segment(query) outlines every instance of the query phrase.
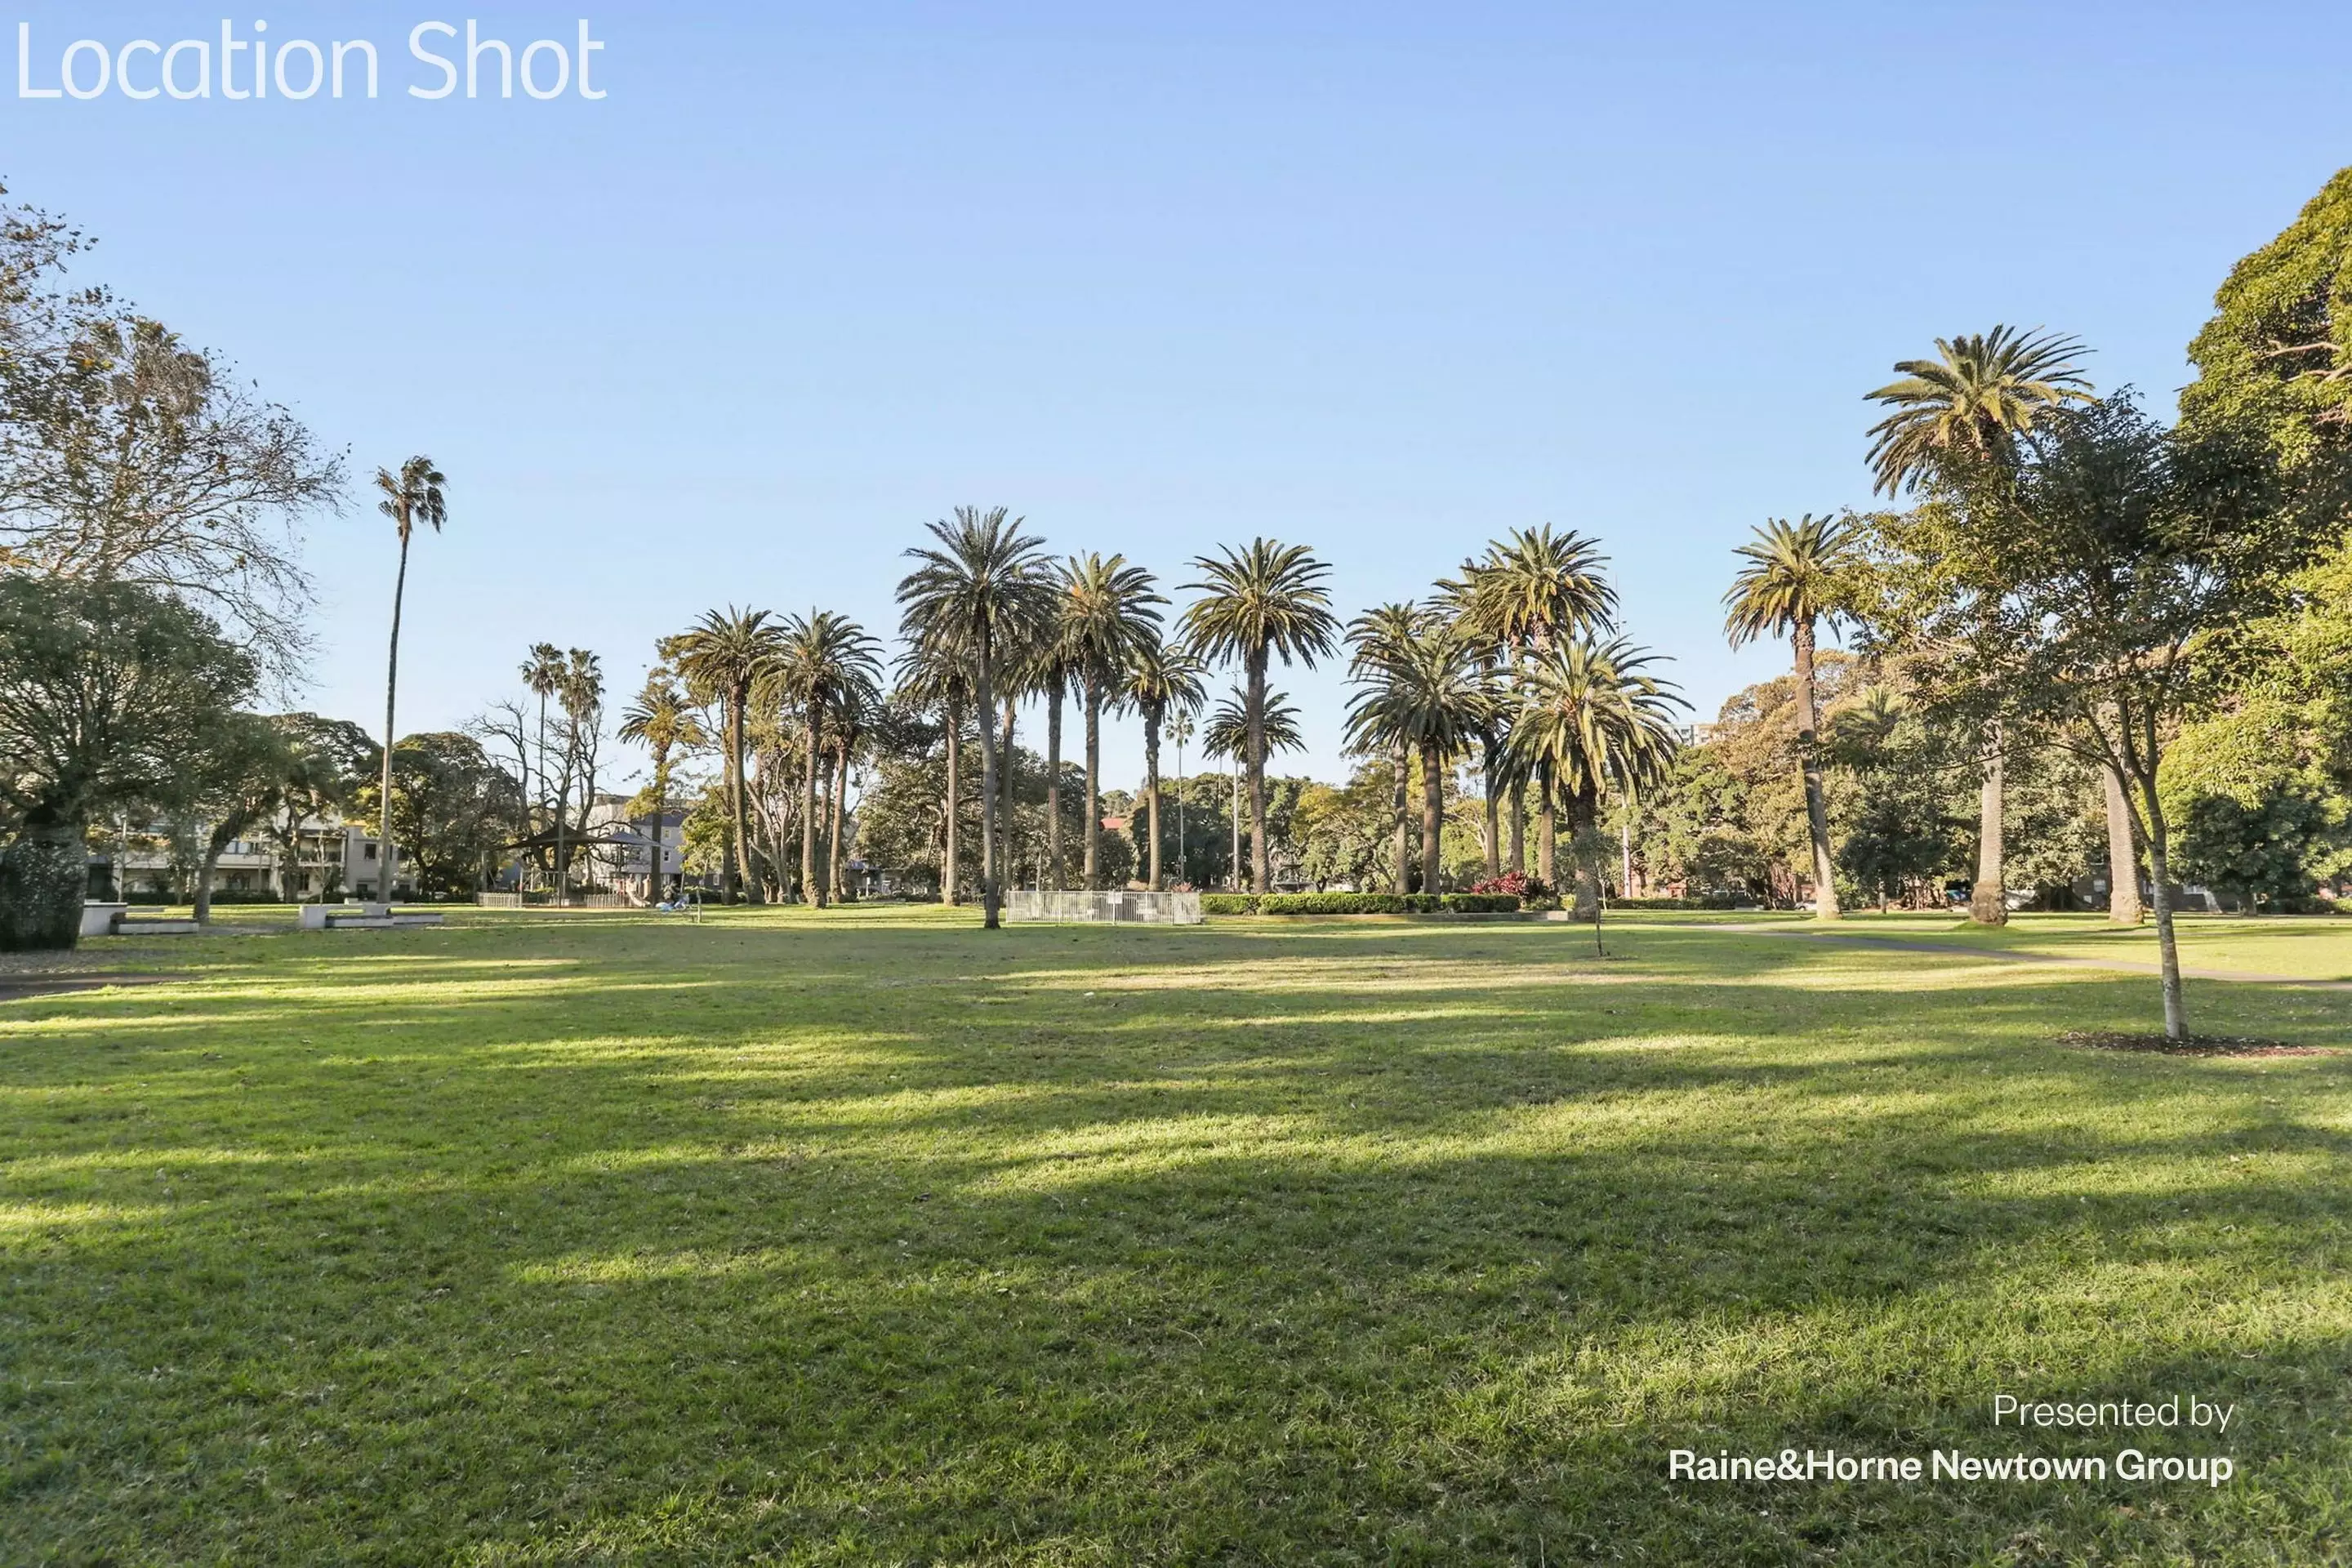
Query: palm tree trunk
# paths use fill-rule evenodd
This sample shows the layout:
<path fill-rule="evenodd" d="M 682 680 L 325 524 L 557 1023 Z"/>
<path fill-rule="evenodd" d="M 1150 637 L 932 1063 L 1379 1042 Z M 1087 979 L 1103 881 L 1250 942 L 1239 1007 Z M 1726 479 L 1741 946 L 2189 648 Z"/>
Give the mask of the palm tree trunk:
<path fill-rule="evenodd" d="M 1001 905 L 1003 890 L 1017 881 L 1013 826 L 1015 812 L 1015 723 L 1017 702 L 1014 697 L 1008 695 L 1001 705 L 1001 729 L 999 743 L 999 886 Z"/>
<path fill-rule="evenodd" d="M 821 716 L 817 705 L 812 700 L 803 718 L 806 752 L 803 797 L 801 860 L 799 901 L 823 907 L 825 900 L 823 889 L 816 876 L 816 845 L 818 824 L 818 778 Z"/>
<path fill-rule="evenodd" d="M 2108 840 L 2109 877 L 2109 919 L 2112 923 L 2137 927 L 2144 918 L 2139 893 L 2138 868 L 2131 811 L 2121 775 L 2112 764 L 2102 763 L 2100 769 L 2104 792 Z"/>
<path fill-rule="evenodd" d="M 404 530 L 400 544 L 387 666 L 386 712 L 381 784 L 381 812 L 379 843 L 379 898 L 387 902 L 393 898 L 395 851 L 392 834 L 393 763 L 395 735 L 395 704 L 398 648 L 409 541 Z"/>
<path fill-rule="evenodd" d="M 649 865 L 647 900 L 649 904 L 662 901 L 665 889 L 665 841 L 667 807 L 667 751 L 664 751 L 656 757 L 654 809 L 649 837 Z"/>
<path fill-rule="evenodd" d="M 1229 879 L 1233 891 L 1238 892 L 1244 890 L 1245 876 L 1243 846 L 1244 797 L 1243 793 L 1244 763 L 1240 757 L 1234 759 L 1232 820 L 1233 854 Z"/>
<path fill-rule="evenodd" d="M 750 837 L 744 750 L 745 710 L 749 690 L 740 689 L 731 693 L 729 712 L 732 824 L 737 862 L 726 902 L 759 902 L 759 895 Z"/>
<path fill-rule="evenodd" d="M 1060 779 L 1064 685 L 1058 677 L 1049 683 L 1047 697 L 1047 769 L 1046 792 L 1048 887 L 1061 891 L 1066 882 L 1062 831 Z"/>
<path fill-rule="evenodd" d="M 1795 626 L 1793 637 L 1801 729 L 1799 745 L 1812 855 L 1816 915 L 1824 921 L 1841 918 L 1831 854 L 1822 769 L 1817 741 L 1819 717 L 1814 678 L 1814 627 L 1809 621 Z"/>
<path fill-rule="evenodd" d="M 1397 745 L 1394 762 L 1391 808 L 1395 891 L 1401 895 L 1412 889 L 1409 826 L 1409 805 L 1411 756 L 1409 745 L 1401 741 Z"/>
<path fill-rule="evenodd" d="M 1087 890 L 1100 890 L 1099 843 L 1101 822 L 1099 780 L 1099 727 L 1103 691 L 1100 678 L 1090 674 L 1084 684 L 1086 817 L 1083 831 L 1083 882 Z"/>
<path fill-rule="evenodd" d="M 1573 854 L 1575 883 L 1573 910 L 1574 919 L 1580 922 L 1599 920 L 1601 901 L 1596 850 L 1598 805 L 1597 795 L 1590 787 L 1577 791 L 1570 805 L 1570 830 Z"/>
<path fill-rule="evenodd" d="M 1515 780 L 1510 787 L 1508 870 L 1525 875 L 1525 842 L 1527 821 L 1524 780 Z"/>
<path fill-rule="evenodd" d="M 836 902 L 845 896 L 843 879 L 845 858 L 843 838 L 845 817 L 845 782 L 849 760 L 846 736 L 836 740 L 834 757 L 834 773 L 828 843 L 827 887 Z"/>
<path fill-rule="evenodd" d="M 984 640 L 978 652 L 975 698 L 978 707 L 982 768 L 981 812 L 982 848 L 982 898 L 984 929 L 997 929 L 1000 924 L 1000 872 L 996 810 L 1000 779 L 997 752 L 994 679 L 991 652 Z"/>
<path fill-rule="evenodd" d="M 1443 767 L 1441 754 L 1436 745 L 1424 744 L 1422 749 L 1423 787 L 1421 892 L 1436 895 L 1440 890 L 1442 858 L 1443 795 Z"/>
<path fill-rule="evenodd" d="M 944 824 L 944 848 L 940 902 L 951 905 L 958 903 L 961 732 L 961 714 L 958 705 L 950 703 L 946 706 L 946 745 L 947 782 Z"/>
<path fill-rule="evenodd" d="M 1991 926 L 2006 925 L 2008 919 L 2005 881 L 2005 786 L 2001 726 L 1997 720 L 1986 725 L 1979 805 L 1979 839 L 1977 872 L 1970 902 L 1970 920 L 1975 923 Z"/>
<path fill-rule="evenodd" d="M 1484 873 L 1489 881 L 1498 879 L 1502 875 L 1500 811 L 1497 779 L 1497 747 L 1490 741 L 1483 745 L 1484 784 L 1483 820 L 1484 833 Z"/>
<path fill-rule="evenodd" d="M 1148 885 L 1154 892 L 1161 890 L 1162 851 L 1160 814 L 1160 717 L 1157 709 L 1147 709 L 1144 716 L 1147 772 L 1147 791 L 1150 844 L 1148 861 Z"/>
<path fill-rule="evenodd" d="M 1247 713 L 1247 742 L 1251 822 L 1250 826 L 1252 891 L 1261 894 L 1270 891 L 1270 867 L 1265 833 L 1266 801 L 1265 773 L 1265 716 L 1267 679 L 1267 651 L 1262 645 L 1254 650 L 1248 664 Z"/>
<path fill-rule="evenodd" d="M 1540 765 L 1538 779 L 1537 849 L 1538 855 L 1538 879 L 1551 894 L 1555 894 L 1559 886 L 1556 876 L 1556 846 L 1557 837 L 1550 764 L 1547 762 Z"/>

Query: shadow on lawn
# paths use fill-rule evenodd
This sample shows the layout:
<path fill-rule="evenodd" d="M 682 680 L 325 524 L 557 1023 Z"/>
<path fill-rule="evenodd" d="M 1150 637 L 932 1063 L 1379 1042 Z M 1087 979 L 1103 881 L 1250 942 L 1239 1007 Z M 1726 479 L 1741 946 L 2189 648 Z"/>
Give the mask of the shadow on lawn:
<path fill-rule="evenodd" d="M 1816 988 L 1853 955 L 1743 951 L 1694 976 L 1667 934 L 1554 985 L 1446 986 L 1427 971 L 1529 952 L 1480 934 L 1360 936 L 1325 951 L 1404 972 L 1394 1006 L 1355 986 L 1187 984 L 1115 992 L 1110 980 L 1296 958 L 1301 939 L 1231 935 L 1159 947 L 1119 933 L 975 952 L 969 933 L 867 931 L 878 952 L 845 966 L 807 931 L 699 954 L 670 931 L 569 976 L 521 962 L 507 994 L 463 944 L 370 954 L 366 986 L 313 992 L 280 1033 L 240 1039 L 217 1019 L 254 1016 L 235 979 L 171 997 L 77 998 L 0 1072 L 26 1157 L 0 1173 L 21 1242 L 8 1260 L 0 1509 L 89 1554 L 370 1560 L 1155 1561 L 1554 1561 L 1605 1552 L 1665 1562 L 1987 1561 L 2031 1528 L 2052 1550 L 2219 1556 L 2276 1528 L 2323 1549 L 2341 1528 L 2347 1343 L 2304 1296 L 2344 1253 L 2344 1134 L 2268 1104 L 2286 1071 L 2346 1082 L 2341 1067 L 2095 1061 L 2040 1048 L 2053 1018 L 2137 1006 L 2134 982 L 2037 979 L 1937 992 L 1936 1012 L 1889 1038 L 1887 994 Z M 2287 1479 L 2286 1492 L 2178 1497 L 2157 1515 L 2138 1489 L 1664 1489 L 1668 1447 L 2005 1451 L 1979 1408 L 2012 1375 L 2053 1396 L 2196 1389 L 2266 1407 L 2244 1450 Z M 436 975 L 492 989 L 460 1005 L 428 1001 Z M 715 966 L 749 952 L 785 961 L 749 981 Z"/>

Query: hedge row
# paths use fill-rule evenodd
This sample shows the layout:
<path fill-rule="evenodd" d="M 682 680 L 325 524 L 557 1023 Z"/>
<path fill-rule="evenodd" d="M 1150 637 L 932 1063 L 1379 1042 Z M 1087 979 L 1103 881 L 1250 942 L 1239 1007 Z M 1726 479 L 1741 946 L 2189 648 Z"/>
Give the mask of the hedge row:
<path fill-rule="evenodd" d="M 1444 895 L 1324 892 L 1284 895 L 1205 894 L 1201 898 L 1203 913 L 1218 915 L 1334 915 L 1436 913 L 1506 913 L 1517 911 L 1521 901 L 1513 895 L 1457 893 Z"/>

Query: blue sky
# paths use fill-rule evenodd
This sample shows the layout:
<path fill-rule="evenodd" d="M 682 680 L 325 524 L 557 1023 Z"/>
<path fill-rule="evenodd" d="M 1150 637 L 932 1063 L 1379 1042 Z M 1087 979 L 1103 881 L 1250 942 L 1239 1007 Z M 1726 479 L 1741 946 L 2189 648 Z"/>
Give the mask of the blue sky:
<path fill-rule="evenodd" d="M 2337 7 L 2103 5 L 837 5 L 485 6 L 469 14 L 514 46 L 593 26 L 601 100 L 409 100 L 408 29 L 469 13 L 415 5 L 265 5 L 270 39 L 371 37 L 386 68 L 377 100 L 26 100 L 0 87 L 0 179 L 103 237 L 91 268 L 294 407 L 362 474 L 423 449 L 452 476 L 450 529 L 416 549 L 403 659 L 402 729 L 451 726 L 506 693 L 530 641 L 597 648 L 619 692 L 635 688 L 658 636 L 723 603 L 841 609 L 888 630 L 901 551 L 957 502 L 1008 503 L 1059 549 L 1121 550 L 1181 584 L 1187 556 L 1261 532 L 1318 547 L 1342 612 L 1413 594 L 1507 527 L 1549 521 L 1599 535 L 1613 557 L 1632 636 L 1671 654 L 1702 716 L 1783 657 L 1724 647 L 1717 605 L 1736 543 L 1762 518 L 1867 501 L 1862 394 L 1934 336 L 2014 321 L 2080 332 L 2102 384 L 2134 382 L 2167 408 L 2215 284 L 2352 155 L 2336 94 L 2294 63 L 2343 58 L 2352 23 Z M 377 724 L 394 542 L 363 503 L 311 531 L 324 638 L 310 704 Z M 30 22 L 37 87 L 71 40 L 217 37 L 216 9 L 19 3 L 0 23 Z M 1335 775 L 1343 689 L 1330 671 L 1285 679 L 1306 710 L 1313 770 Z M 1139 740 L 1121 724 L 1108 746 L 1115 784 L 1139 770 Z"/>

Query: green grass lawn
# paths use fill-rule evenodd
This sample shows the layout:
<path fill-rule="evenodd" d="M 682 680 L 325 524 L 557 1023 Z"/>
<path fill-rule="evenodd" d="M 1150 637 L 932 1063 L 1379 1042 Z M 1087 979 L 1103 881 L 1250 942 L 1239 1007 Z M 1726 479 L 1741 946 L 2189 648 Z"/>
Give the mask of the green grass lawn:
<path fill-rule="evenodd" d="M 2342 916 L 2270 916 L 2256 918 L 2183 914 L 2175 922 L 2183 966 L 2325 981 L 2352 981 L 2352 919 Z M 2019 914 L 2002 928 L 1973 926 L 1962 914 L 1853 914 L 1834 929 L 1853 933 L 1948 941 L 1963 944 L 2063 956 L 2111 959 L 2152 965 L 2159 961 L 2153 921 L 2136 928 L 2111 925 L 2103 914 Z"/>
<path fill-rule="evenodd" d="M 976 928 L 968 913 L 871 908 L 675 917 L 460 911 L 447 929 L 92 942 L 84 962 L 183 968 L 169 984 L 0 1002 L 0 1561 L 14 1563 L 2307 1563 L 2352 1552 L 2352 1055 L 2195 1060 L 2063 1048 L 2061 1031 L 2152 1027 L 2149 978 L 1745 935 L 1666 920 L 1614 923 L 1606 962 L 1567 925 L 1219 921 L 1203 928 Z M 2109 1456 L 2121 1447 L 2234 1456 L 2232 1483 L 1669 1484 L 1669 1448 Z M 1995 1393 L 2071 1398 L 2189 1395 L 2236 1405 L 2229 1436 L 1996 1432 Z M 2352 1045 L 2352 994 L 2204 983 L 2189 993 L 2202 1031 Z M 2214 937 L 2210 962 L 2281 972 L 2305 932 L 2282 921 Z"/>

